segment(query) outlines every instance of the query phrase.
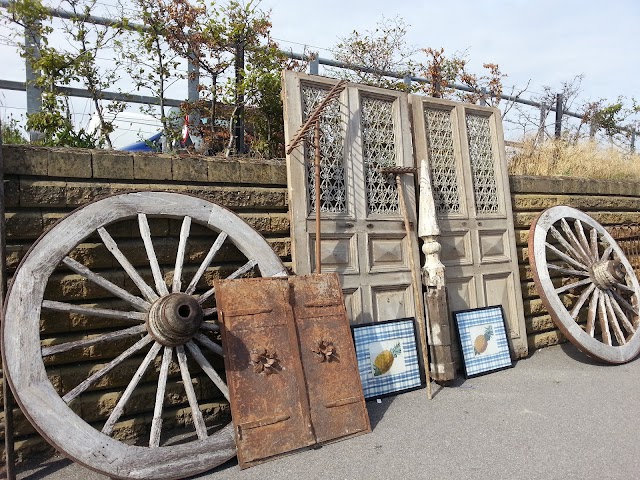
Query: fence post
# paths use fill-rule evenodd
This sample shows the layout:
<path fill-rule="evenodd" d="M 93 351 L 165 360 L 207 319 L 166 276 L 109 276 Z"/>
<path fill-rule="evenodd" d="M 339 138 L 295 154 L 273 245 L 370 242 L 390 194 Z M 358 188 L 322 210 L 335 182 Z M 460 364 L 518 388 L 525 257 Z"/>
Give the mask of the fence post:
<path fill-rule="evenodd" d="M 540 144 L 545 141 L 545 124 L 547 113 L 547 109 L 545 104 L 541 102 L 540 107 L 540 118 L 537 136 L 537 142 Z"/>
<path fill-rule="evenodd" d="M 25 64 L 26 76 L 25 76 L 27 104 L 27 115 L 42 111 L 42 90 L 33 84 L 40 77 L 39 72 L 33 69 L 32 63 L 29 58 L 35 59 L 39 58 L 40 39 L 38 35 L 34 33 L 27 27 L 25 27 L 24 38 L 25 44 L 25 48 L 27 55 L 25 58 Z M 36 131 L 29 131 L 29 138 L 30 142 L 34 142 L 38 140 L 42 137 L 41 133 Z"/>
<path fill-rule="evenodd" d="M 563 94 L 556 94 L 556 106 L 555 129 L 555 139 L 561 139 L 562 129 L 563 104 Z"/>
<path fill-rule="evenodd" d="M 235 130 L 235 144 L 236 154 L 245 154 L 244 131 L 244 104 L 245 98 L 243 90 L 244 70 L 245 63 L 244 56 L 244 39 L 240 39 L 236 41 L 235 64 L 235 77 L 236 99 Z"/>
<path fill-rule="evenodd" d="M 630 150 L 632 154 L 634 154 L 636 150 L 635 148 L 636 136 L 636 130 L 634 129 L 632 130 L 631 131 L 630 146 Z"/>
<path fill-rule="evenodd" d="M 310 63 L 309 64 L 309 73 L 312 75 L 319 75 L 319 59 L 318 55 L 315 55 L 315 57 L 311 59 Z"/>
<path fill-rule="evenodd" d="M 196 102 L 199 98 L 198 86 L 200 79 L 199 65 L 195 63 L 193 55 L 190 55 L 190 57 L 188 60 L 188 83 L 187 87 L 188 101 L 191 103 Z"/>
<path fill-rule="evenodd" d="M 408 75 L 403 78 L 403 82 L 405 86 L 407 91 L 411 91 L 412 81 L 412 77 L 409 75 Z"/>
<path fill-rule="evenodd" d="M 481 92 L 480 105 L 483 106 L 487 106 L 488 104 L 487 99 L 487 95 L 488 93 L 486 88 L 485 87 L 481 87 Z"/>

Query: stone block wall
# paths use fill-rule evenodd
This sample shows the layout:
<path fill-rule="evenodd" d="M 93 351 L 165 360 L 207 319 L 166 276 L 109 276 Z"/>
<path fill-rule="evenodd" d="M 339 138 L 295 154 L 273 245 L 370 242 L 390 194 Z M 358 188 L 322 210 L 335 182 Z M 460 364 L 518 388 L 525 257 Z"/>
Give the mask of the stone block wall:
<path fill-rule="evenodd" d="M 2 150 L 5 168 L 5 216 L 8 276 L 9 280 L 32 243 L 58 220 L 77 208 L 106 195 L 135 191 L 170 191 L 197 196 L 229 208 L 260 232 L 286 265 L 290 265 L 290 246 L 286 169 L 283 161 L 212 158 L 13 146 L 4 146 Z M 137 340 L 125 339 L 45 357 L 47 372 L 57 393 L 64 394 Z M 71 404 L 72 409 L 100 429 L 141 361 L 133 356 L 113 370 Z M 118 308 L 122 302 L 109 297 L 109 293 L 68 269 L 58 267 L 50 279 L 44 296 L 49 300 L 76 302 L 102 308 Z M 67 342 L 106 331 L 115 326 L 114 321 L 58 312 L 42 311 L 41 334 L 45 345 Z M 147 371 L 114 431 L 114 436 L 126 442 L 149 434 L 157 383 Z M 92 235 L 71 252 L 70 256 L 117 285 L 138 295 L 135 286 L 96 235 Z M 107 228 L 124 254 L 148 283 L 153 286 L 152 274 L 136 221 L 128 220 Z M 154 246 L 167 281 L 170 285 L 182 220 L 150 218 L 149 222 Z M 225 423 L 229 413 L 227 402 L 196 365 L 191 365 L 193 385 L 206 420 Z M 171 364 L 162 429 L 190 422 L 189 406 L 177 366 Z M 189 281 L 216 238 L 209 229 L 193 224 L 187 244 L 183 281 Z M 21 462 L 33 453 L 52 450 L 38 435 L 19 410 L 14 409 L 16 459 Z M 206 291 L 214 278 L 228 276 L 247 260 L 226 241 L 199 285 L 199 292 Z M 222 358 L 210 354 L 209 359 L 220 372 L 223 368 Z"/>
<path fill-rule="evenodd" d="M 537 349 L 567 341 L 557 329 L 542 303 L 534 284 L 528 257 L 528 235 L 531 224 L 538 214 L 547 208 L 558 205 L 564 205 L 576 208 L 585 212 L 605 227 L 640 222 L 640 184 L 632 182 L 616 182 L 564 177 L 527 177 L 523 176 L 510 178 L 515 230 L 520 269 L 522 291 L 530 354 Z"/>
<path fill-rule="evenodd" d="M 53 224 L 71 211 L 105 195 L 133 191 L 163 190 L 195 195 L 232 209 L 261 233 L 286 264 L 290 265 L 290 245 L 286 169 L 283 161 L 266 161 L 254 159 L 217 159 L 198 157 L 13 146 L 4 146 L 3 153 L 5 168 L 5 209 L 8 275 L 12 275 L 32 243 Z M 529 226 L 537 214 L 547 207 L 563 204 L 582 209 L 604 225 L 640 222 L 640 186 L 632 183 L 597 181 L 568 178 L 511 177 L 512 201 L 525 312 L 530 351 L 565 341 L 546 312 L 535 289 L 528 261 L 527 243 Z M 48 371 L 54 387 L 63 393 L 129 344 L 123 340 L 104 347 L 92 347 L 47 358 Z M 126 361 L 118 372 L 110 373 L 72 406 L 87 420 L 101 426 L 139 362 Z M 51 278 L 46 295 L 51 300 L 77 301 L 107 308 L 117 308 L 117 302 L 73 272 L 62 269 Z M 156 385 L 144 377 L 121 422 L 117 424 L 116 435 L 126 441 L 145 435 L 150 425 Z M 83 337 L 104 327 L 100 322 L 78 315 L 48 314 L 42 317 L 41 330 L 46 343 L 54 343 Z M 70 255 L 123 288 L 135 288 L 97 237 L 90 237 Z M 135 222 L 124 222 L 109 231 L 129 259 L 145 279 L 151 282 L 151 275 Z M 15 413 L 16 452 L 19 462 L 35 452 L 51 450 L 16 408 Z M 214 388 L 204 375 L 195 375 L 194 386 L 207 419 L 228 416 L 228 404 L 218 396 L 209 394 Z M 157 251 L 175 255 L 180 227 L 178 220 L 151 220 L 150 226 Z M 211 244 L 210 232 L 194 226 L 188 243 L 186 273 L 194 271 Z M 167 424 L 182 424 L 191 421 L 184 388 L 168 388 Z M 239 264 L 238 252 L 227 248 L 220 252 L 217 264 L 206 273 L 205 282 L 233 271 Z M 180 376 L 173 366 L 170 375 Z"/>

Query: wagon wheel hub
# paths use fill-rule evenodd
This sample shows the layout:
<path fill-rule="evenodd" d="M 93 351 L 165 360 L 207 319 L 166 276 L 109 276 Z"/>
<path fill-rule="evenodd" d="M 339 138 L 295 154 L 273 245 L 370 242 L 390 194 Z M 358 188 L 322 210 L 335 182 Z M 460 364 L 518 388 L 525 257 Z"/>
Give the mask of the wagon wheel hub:
<path fill-rule="evenodd" d="M 152 304 L 146 317 L 147 330 L 155 340 L 163 345 L 174 347 L 188 342 L 197 332 L 203 321 L 203 309 L 193 296 L 181 293 L 171 293 L 160 298 Z"/>
<path fill-rule="evenodd" d="M 590 269 L 590 276 L 595 286 L 601 290 L 611 289 L 616 283 L 623 282 L 625 278 L 625 272 L 624 265 L 617 259 L 613 260 L 607 260 L 595 262 Z"/>

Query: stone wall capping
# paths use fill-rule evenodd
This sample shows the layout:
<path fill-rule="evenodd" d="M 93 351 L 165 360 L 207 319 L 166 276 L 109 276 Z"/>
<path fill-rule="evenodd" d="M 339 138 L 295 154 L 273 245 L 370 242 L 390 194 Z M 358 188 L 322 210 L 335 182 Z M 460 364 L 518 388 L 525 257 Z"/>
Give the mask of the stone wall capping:
<path fill-rule="evenodd" d="M 133 155 L 128 152 L 123 152 L 103 150 L 92 150 L 93 178 L 105 178 L 134 179 L 133 160 Z"/>

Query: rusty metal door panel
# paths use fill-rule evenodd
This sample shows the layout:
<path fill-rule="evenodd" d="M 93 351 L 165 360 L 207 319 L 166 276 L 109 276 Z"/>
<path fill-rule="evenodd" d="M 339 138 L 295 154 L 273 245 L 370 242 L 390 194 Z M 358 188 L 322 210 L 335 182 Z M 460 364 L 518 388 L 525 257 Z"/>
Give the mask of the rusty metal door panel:
<path fill-rule="evenodd" d="M 292 301 L 300 343 L 301 358 L 309 397 L 311 419 L 318 444 L 341 438 L 371 431 L 364 398 L 350 328 L 338 277 L 336 273 L 295 277 L 290 277 Z"/>
<path fill-rule="evenodd" d="M 315 440 L 309 420 L 310 416 L 306 391 L 292 309 L 289 300 L 289 284 L 286 278 L 259 278 L 260 279 L 224 280 L 215 282 L 217 306 L 222 327 L 222 338 L 224 343 L 226 375 L 231 399 L 231 410 L 236 430 L 238 459 L 242 469 L 276 455 L 312 445 Z"/>

